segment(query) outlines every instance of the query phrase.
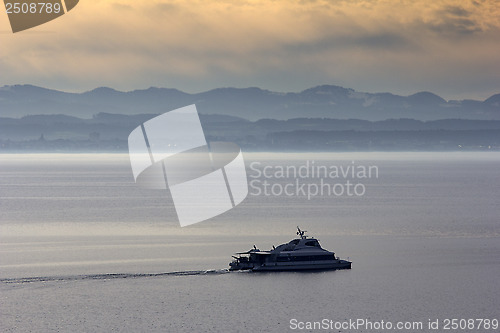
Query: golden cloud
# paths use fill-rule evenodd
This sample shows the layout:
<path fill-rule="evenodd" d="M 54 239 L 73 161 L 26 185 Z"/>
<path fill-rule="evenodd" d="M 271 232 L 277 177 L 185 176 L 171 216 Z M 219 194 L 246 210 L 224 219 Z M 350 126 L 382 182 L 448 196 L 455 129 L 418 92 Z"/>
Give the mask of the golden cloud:
<path fill-rule="evenodd" d="M 148 74 L 153 85 L 160 76 L 211 79 L 216 75 L 257 77 L 275 70 L 281 73 L 303 69 L 334 78 L 355 74 L 378 75 L 381 70 L 405 70 L 411 75 L 420 66 L 430 68 L 444 63 L 451 72 L 467 65 L 472 61 L 491 61 L 490 52 L 499 53 L 500 4 L 496 1 L 422 1 L 336 1 L 318 0 L 284 1 L 142 1 L 119 0 L 115 1 L 84 1 L 72 12 L 31 32 L 1 35 L 0 70 L 10 81 L 40 80 L 74 82 L 76 87 L 80 84 L 122 86 L 126 80 L 131 87 L 148 82 Z M 500 70 L 488 69 L 495 74 L 500 76 Z M 362 68 L 363 73 L 355 73 Z"/>

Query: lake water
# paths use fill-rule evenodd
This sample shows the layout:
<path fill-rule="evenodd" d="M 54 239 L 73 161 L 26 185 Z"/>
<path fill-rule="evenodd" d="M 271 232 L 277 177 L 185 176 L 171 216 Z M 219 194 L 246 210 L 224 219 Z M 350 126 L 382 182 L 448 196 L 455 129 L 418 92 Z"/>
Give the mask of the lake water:
<path fill-rule="evenodd" d="M 222 215 L 188 227 L 180 228 L 168 191 L 141 189 L 134 183 L 127 154 L 0 154 L 0 332 L 110 332 L 261 332 L 311 331 L 300 327 L 326 320 L 335 323 L 363 320 L 367 324 L 356 327 L 322 327 L 335 332 L 380 332 L 389 330 L 376 326 L 383 323 L 423 324 L 409 330 L 392 328 L 392 331 L 430 332 L 443 331 L 447 319 L 475 319 L 474 326 L 450 331 L 471 332 L 499 331 L 478 326 L 479 319 L 500 320 L 500 200 L 500 153 L 320 153 L 300 154 L 246 153 L 245 158 L 251 193 L 243 203 Z M 353 262 L 351 270 L 299 273 L 264 273 L 230 272 L 226 269 L 233 253 L 250 249 L 254 244 L 263 250 L 294 239 L 297 224 L 319 239 L 322 246 Z M 348 180 L 357 193 L 346 194 Z M 439 330 L 430 330 L 428 324 L 437 320 Z M 370 177 L 360 171 L 371 167 L 373 172 Z M 310 174 L 313 167 L 319 167 L 319 176 Z M 341 173 L 354 167 L 357 173 Z"/>

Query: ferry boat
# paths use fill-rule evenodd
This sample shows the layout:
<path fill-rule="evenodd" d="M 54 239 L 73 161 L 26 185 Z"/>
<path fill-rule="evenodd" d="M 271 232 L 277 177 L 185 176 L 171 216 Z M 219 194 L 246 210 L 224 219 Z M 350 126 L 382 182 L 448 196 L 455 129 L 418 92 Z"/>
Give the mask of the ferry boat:
<path fill-rule="evenodd" d="M 297 234 L 300 238 L 294 239 L 287 243 L 275 247 L 271 250 L 265 251 L 261 251 L 254 244 L 254 248 L 248 251 L 236 253 L 237 256 L 233 256 L 234 260 L 229 265 L 229 271 L 241 270 L 264 271 L 288 271 L 311 270 L 351 269 L 351 262 L 347 260 L 343 260 L 335 256 L 335 253 L 322 248 L 317 239 L 305 235 L 306 231 L 301 230 L 297 225 Z"/>

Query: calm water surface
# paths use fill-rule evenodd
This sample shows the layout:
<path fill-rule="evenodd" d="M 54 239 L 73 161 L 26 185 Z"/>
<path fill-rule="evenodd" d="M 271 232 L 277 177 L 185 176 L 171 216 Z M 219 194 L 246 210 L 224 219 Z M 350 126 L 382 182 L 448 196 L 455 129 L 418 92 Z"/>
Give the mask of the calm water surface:
<path fill-rule="evenodd" d="M 140 189 L 134 184 L 127 155 L 68 155 L 62 154 L 0 155 L 0 331 L 5 332 L 107 332 L 111 331 L 204 332 L 289 331 L 292 318 L 302 322 L 327 320 L 405 321 L 422 322 L 425 332 L 429 320 L 452 318 L 500 318 L 500 256 L 499 153 L 357 153 L 353 154 L 245 154 L 249 181 L 255 181 L 246 200 L 234 209 L 222 215 L 186 228 L 179 228 L 171 198 L 166 191 Z M 297 224 L 319 239 L 323 247 L 353 261 L 352 270 L 323 272 L 258 274 L 226 271 L 232 253 L 256 246 L 265 250 L 293 239 Z M 308 161 L 318 166 L 377 166 L 379 177 L 322 177 L 327 184 L 361 183 L 365 190 L 363 196 L 309 195 L 299 192 L 292 195 L 256 195 L 266 179 L 275 190 L 296 182 L 296 177 L 266 177 L 255 170 L 277 171 L 281 166 L 303 167 Z M 301 184 L 320 184 L 321 177 L 299 177 Z M 340 332 L 377 332 L 363 327 Z"/>

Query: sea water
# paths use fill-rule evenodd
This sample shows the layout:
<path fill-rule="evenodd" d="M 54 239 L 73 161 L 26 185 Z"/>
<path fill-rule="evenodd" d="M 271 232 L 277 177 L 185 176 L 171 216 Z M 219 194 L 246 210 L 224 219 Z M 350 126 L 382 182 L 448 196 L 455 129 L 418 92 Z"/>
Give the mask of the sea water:
<path fill-rule="evenodd" d="M 411 329 L 391 329 L 395 331 L 443 331 L 448 319 L 473 320 L 475 325 L 456 330 L 463 332 L 483 332 L 489 330 L 478 326 L 480 319 L 500 320 L 500 238 L 499 171 L 500 153 L 315 153 L 305 154 L 245 153 L 250 193 L 244 202 L 224 214 L 182 229 L 176 219 L 175 208 L 168 191 L 141 189 L 134 183 L 127 154 L 0 154 L 0 331 L 5 332 L 110 332 L 255 332 L 312 331 L 371 332 L 388 331 L 386 323 L 413 325 Z M 296 225 L 319 239 L 322 246 L 353 262 L 351 270 L 316 272 L 250 273 L 226 271 L 233 253 L 256 247 L 266 250 L 295 238 Z M 370 177 L 358 172 L 371 166 L 377 169 Z M 359 191 L 347 194 L 347 181 Z M 319 167 L 320 173 L 312 176 L 313 167 Z"/>

